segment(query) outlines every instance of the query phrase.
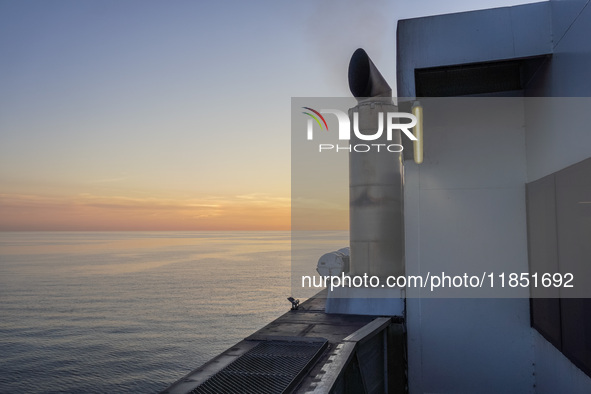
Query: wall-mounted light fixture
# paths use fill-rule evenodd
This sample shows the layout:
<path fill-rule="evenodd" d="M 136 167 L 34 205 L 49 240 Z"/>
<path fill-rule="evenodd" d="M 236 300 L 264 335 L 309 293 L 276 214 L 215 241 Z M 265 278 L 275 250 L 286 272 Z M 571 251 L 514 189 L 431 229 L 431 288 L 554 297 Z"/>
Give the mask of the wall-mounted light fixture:
<path fill-rule="evenodd" d="M 414 159 L 415 163 L 420 164 L 423 162 L 423 109 L 419 101 L 414 101 L 412 108 L 412 114 L 417 118 L 417 123 L 413 130 L 414 136 L 418 139 L 415 141 L 413 141 L 414 153 Z"/>

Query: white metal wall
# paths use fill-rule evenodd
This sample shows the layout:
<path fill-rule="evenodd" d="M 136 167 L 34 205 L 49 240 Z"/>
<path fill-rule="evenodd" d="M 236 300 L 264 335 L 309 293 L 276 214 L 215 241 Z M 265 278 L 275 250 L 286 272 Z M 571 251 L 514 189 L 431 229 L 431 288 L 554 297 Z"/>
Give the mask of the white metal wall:
<path fill-rule="evenodd" d="M 439 100 L 425 105 L 425 162 L 419 166 L 407 160 L 405 167 L 406 270 L 408 275 L 440 271 L 443 264 L 454 262 L 468 264 L 477 272 L 489 271 L 528 272 L 524 184 L 526 175 L 523 103 L 521 98 L 500 99 L 464 98 Z M 533 340 L 529 323 L 529 299 L 449 299 L 407 298 L 407 315 L 410 393 L 527 393 L 534 391 Z M 496 108 L 488 107 L 493 99 Z"/>
<path fill-rule="evenodd" d="M 568 126 L 575 124 L 591 124 L 590 100 L 542 102 L 529 99 L 512 121 L 499 128 L 496 119 L 482 118 L 482 127 L 446 127 L 445 122 L 453 122 L 462 116 L 462 112 L 425 111 L 425 163 L 419 166 L 407 161 L 405 185 L 406 269 L 409 274 L 423 273 L 437 264 L 437 259 L 455 259 L 470 256 L 476 261 L 483 261 L 492 256 L 502 262 L 513 261 L 516 269 L 527 269 L 524 184 L 591 157 L 591 130 Z M 530 326 L 528 300 L 437 300 L 408 298 L 407 303 L 410 389 L 412 393 L 447 392 L 492 392 L 591 393 L 591 380 Z M 523 95 L 531 97 L 591 97 L 591 7 L 589 0 L 551 0 L 550 2 L 401 21 L 398 28 L 398 96 L 414 96 L 414 69 L 418 68 L 525 57 L 553 52 L 553 56 L 528 83 Z M 466 240 L 465 247 L 457 247 L 458 233 Z M 475 136 L 481 136 L 488 146 L 480 145 Z M 489 160 L 497 156 L 496 167 Z M 497 136 L 494 142 L 487 140 L 491 135 Z M 506 247 L 498 246 L 510 239 Z"/>
<path fill-rule="evenodd" d="M 565 1 L 551 0 L 551 8 L 554 46 L 552 59 L 535 76 L 526 90 L 527 96 L 540 97 L 555 97 L 551 99 L 529 99 L 525 114 L 526 126 L 527 178 L 529 182 L 560 170 L 570 165 L 591 157 L 591 79 L 591 42 L 588 38 L 591 34 L 591 7 L 588 0 L 575 0 Z M 591 393 L 591 378 L 575 366 L 560 352 L 536 331 L 532 329 L 534 341 L 534 354 L 536 393 Z"/>

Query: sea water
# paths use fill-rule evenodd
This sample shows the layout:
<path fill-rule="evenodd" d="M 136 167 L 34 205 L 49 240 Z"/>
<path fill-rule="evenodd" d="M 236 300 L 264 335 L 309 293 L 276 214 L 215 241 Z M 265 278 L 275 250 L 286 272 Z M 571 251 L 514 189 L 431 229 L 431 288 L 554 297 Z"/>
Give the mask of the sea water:
<path fill-rule="evenodd" d="M 290 232 L 5 232 L 0 234 L 0 393 L 153 393 L 164 389 L 176 380 L 284 313 L 289 309 L 290 283 Z"/>

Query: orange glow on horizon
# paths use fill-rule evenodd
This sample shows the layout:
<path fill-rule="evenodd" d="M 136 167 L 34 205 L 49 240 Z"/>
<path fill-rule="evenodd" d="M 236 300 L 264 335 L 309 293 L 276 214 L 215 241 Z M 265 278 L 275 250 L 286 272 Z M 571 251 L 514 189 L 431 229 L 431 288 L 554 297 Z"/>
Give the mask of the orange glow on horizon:
<path fill-rule="evenodd" d="M 212 196 L 195 199 L 134 198 L 113 196 L 107 197 L 82 194 L 71 197 L 57 197 L 15 194 L 0 194 L 0 230 L 5 231 L 149 231 L 171 230 L 184 231 L 215 230 L 290 230 L 291 222 L 290 198 L 255 194 L 232 196 Z"/>

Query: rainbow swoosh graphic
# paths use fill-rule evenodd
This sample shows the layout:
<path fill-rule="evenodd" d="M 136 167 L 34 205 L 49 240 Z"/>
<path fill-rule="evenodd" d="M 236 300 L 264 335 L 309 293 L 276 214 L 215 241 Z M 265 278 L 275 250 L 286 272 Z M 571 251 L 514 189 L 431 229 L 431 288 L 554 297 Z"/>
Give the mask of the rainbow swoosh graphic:
<path fill-rule="evenodd" d="M 315 115 L 312 114 L 308 112 L 301 112 L 313 118 L 319 125 L 321 129 L 325 128 L 328 132 L 328 128 L 327 123 L 323 116 L 317 111 L 311 108 L 307 107 L 301 107 L 303 108 L 310 111 L 314 113 Z M 321 119 L 324 124 L 324 127 L 318 118 L 318 117 Z"/>

